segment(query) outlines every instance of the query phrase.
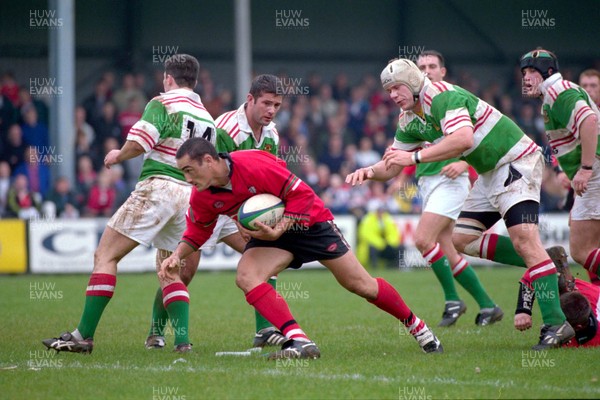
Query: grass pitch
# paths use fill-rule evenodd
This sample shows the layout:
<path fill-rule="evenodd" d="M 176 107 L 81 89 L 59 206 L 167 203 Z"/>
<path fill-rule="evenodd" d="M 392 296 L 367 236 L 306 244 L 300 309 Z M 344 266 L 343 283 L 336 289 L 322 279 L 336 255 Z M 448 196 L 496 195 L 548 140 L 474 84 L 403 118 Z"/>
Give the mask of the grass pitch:
<path fill-rule="evenodd" d="M 403 399 L 425 400 L 448 398 L 600 398 L 599 349 L 566 349 L 538 352 L 528 350 L 537 342 L 541 320 L 537 308 L 534 317 L 535 329 L 522 333 L 512 327 L 518 280 L 523 270 L 516 268 L 479 268 L 478 275 L 494 299 L 505 311 L 504 321 L 485 328 L 474 326 L 477 305 L 463 290 L 459 290 L 468 307 L 467 313 L 451 328 L 436 328 L 443 308 L 442 292 L 431 271 L 417 270 L 409 272 L 385 271 L 375 274 L 385 277 L 398 289 L 414 312 L 428 322 L 443 343 L 445 354 L 425 355 L 395 319 L 341 288 L 327 271 L 286 271 L 280 275 L 279 290 L 287 299 L 296 318 L 322 351 L 322 359 L 266 361 L 261 353 L 245 357 L 215 356 L 216 352 L 246 350 L 251 347 L 254 325 L 253 311 L 235 285 L 233 272 L 199 273 L 190 287 L 191 302 L 190 335 L 195 348 L 193 354 L 181 355 L 171 352 L 173 337 L 167 337 L 168 349 L 147 351 L 143 345 L 149 327 L 152 301 L 158 282 L 153 274 L 119 275 L 115 295 L 107 307 L 95 336 L 95 349 L 91 356 L 47 351 L 40 341 L 76 327 L 82 311 L 87 275 L 0 277 L 2 298 L 0 334 L 0 394 L 4 399 L 168 399 L 172 400 L 211 399 Z M 581 276 L 584 271 L 575 267 L 574 272 Z"/>

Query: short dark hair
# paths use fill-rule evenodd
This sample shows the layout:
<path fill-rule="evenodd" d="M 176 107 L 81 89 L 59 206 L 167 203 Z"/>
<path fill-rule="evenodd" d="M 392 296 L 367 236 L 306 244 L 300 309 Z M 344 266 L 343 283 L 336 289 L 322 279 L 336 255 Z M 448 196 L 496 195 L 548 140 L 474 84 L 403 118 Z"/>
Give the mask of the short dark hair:
<path fill-rule="evenodd" d="M 565 293 L 560 296 L 560 304 L 563 311 L 568 322 L 574 327 L 578 325 L 585 327 L 588 325 L 589 317 L 592 312 L 591 306 L 587 298 L 579 292 L 575 291 Z"/>
<path fill-rule="evenodd" d="M 199 72 L 199 61 L 194 57 L 187 54 L 176 54 L 167 58 L 165 62 L 165 73 L 172 76 L 178 86 L 185 87 L 193 89 L 196 86 Z"/>
<path fill-rule="evenodd" d="M 419 57 L 432 56 L 437 57 L 439 61 L 440 67 L 445 67 L 445 60 L 442 54 L 439 52 L 435 50 L 423 50 L 419 55 Z"/>
<path fill-rule="evenodd" d="M 186 155 L 187 155 L 193 160 L 197 160 L 202 166 L 202 161 L 204 156 L 208 154 L 214 159 L 218 159 L 218 154 L 215 147 L 210 142 L 203 138 L 198 137 L 194 137 L 185 141 L 179 148 L 176 154 L 176 159 L 180 159 Z"/>
<path fill-rule="evenodd" d="M 281 95 L 283 92 L 283 88 L 277 86 L 281 86 L 280 80 L 277 76 L 269 74 L 262 74 L 254 78 L 251 84 L 249 93 L 256 99 L 265 93 L 269 93 L 277 95 Z"/>

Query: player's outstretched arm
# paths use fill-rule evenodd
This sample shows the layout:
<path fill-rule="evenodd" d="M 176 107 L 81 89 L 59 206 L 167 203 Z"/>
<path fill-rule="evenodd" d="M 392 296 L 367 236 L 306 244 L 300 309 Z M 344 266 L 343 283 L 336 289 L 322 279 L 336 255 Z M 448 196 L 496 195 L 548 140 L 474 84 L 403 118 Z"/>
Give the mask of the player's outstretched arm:
<path fill-rule="evenodd" d="M 384 161 L 382 160 L 371 166 L 358 169 L 352 173 L 348 174 L 345 181 L 353 186 L 357 184 L 362 184 L 366 180 L 386 181 L 400 174 L 403 168 L 403 166 L 395 165 L 388 169 L 387 169 Z"/>

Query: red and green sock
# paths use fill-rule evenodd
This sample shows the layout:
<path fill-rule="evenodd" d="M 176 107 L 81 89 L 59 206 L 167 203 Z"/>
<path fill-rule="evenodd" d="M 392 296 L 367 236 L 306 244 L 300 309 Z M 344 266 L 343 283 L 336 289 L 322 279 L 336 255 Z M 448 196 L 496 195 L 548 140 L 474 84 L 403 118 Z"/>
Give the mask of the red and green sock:
<path fill-rule="evenodd" d="M 154 300 L 152 314 L 151 327 L 148 335 L 164 336 L 165 329 L 168 323 L 169 317 L 168 313 L 164 306 L 163 299 L 163 293 L 161 288 L 159 287 L 156 292 Z"/>
<path fill-rule="evenodd" d="M 464 258 L 461 257 L 460 261 L 452 267 L 452 272 L 455 278 L 459 283 L 477 302 L 480 308 L 491 308 L 495 307 L 495 304 L 488 294 L 479 280 L 475 271 Z"/>
<path fill-rule="evenodd" d="M 163 295 L 163 302 L 165 309 L 166 309 L 174 332 L 175 338 L 174 345 L 190 343 L 188 333 L 189 335 L 189 294 L 186 286 L 181 282 L 175 282 L 164 287 L 162 291 Z"/>
<path fill-rule="evenodd" d="M 93 338 L 95 332 L 105 307 L 113 296 L 116 284 L 116 276 L 111 274 L 93 273 L 90 278 L 86 291 L 86 299 L 83 313 L 76 332 L 81 335 L 81 339 Z"/>
<path fill-rule="evenodd" d="M 541 311 L 543 322 L 549 325 L 561 325 L 566 319 L 564 313 L 560 307 L 560 303 L 558 287 L 557 271 L 552 259 L 548 259 L 528 269 L 539 306 Z"/>
<path fill-rule="evenodd" d="M 445 301 L 459 301 L 460 299 L 455 287 L 453 275 L 448 258 L 446 257 L 438 242 L 434 247 L 428 251 L 423 253 L 423 257 L 430 265 L 436 277 L 442 286 L 444 293 Z"/>
<path fill-rule="evenodd" d="M 527 268 L 524 260 L 516 251 L 509 237 L 495 234 L 485 234 L 481 237 L 480 252 L 480 257 L 486 259 L 500 263 Z"/>

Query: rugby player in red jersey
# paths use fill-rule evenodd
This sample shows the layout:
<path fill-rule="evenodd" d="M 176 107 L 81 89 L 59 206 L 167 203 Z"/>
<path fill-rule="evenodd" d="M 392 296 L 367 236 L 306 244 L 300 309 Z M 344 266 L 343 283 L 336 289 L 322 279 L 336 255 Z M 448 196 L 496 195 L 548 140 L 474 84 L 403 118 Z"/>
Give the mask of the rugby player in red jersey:
<path fill-rule="evenodd" d="M 575 337 L 562 346 L 567 347 L 593 347 L 600 346 L 600 334 L 598 318 L 600 311 L 600 287 L 585 281 L 574 278 L 570 271 L 567 258 L 567 254 L 564 248 L 559 245 L 546 250 L 551 256 L 557 268 L 561 307 L 568 321 L 575 330 Z M 517 309 L 515 313 L 514 325 L 516 329 L 523 331 L 529 329 L 532 325 L 531 311 L 535 297 L 530 274 L 527 270 L 520 282 L 520 286 Z"/>
<path fill-rule="evenodd" d="M 397 291 L 384 279 L 371 277 L 358 261 L 333 221 L 334 217 L 311 188 L 287 169 L 284 161 L 268 153 L 256 150 L 238 151 L 230 154 L 217 152 L 214 146 L 206 140 L 194 138 L 185 142 L 176 153 L 178 167 L 182 170 L 187 181 L 197 189 L 192 192 L 187 218 L 187 229 L 175 252 L 161 264 L 159 275 L 168 280 L 177 278 L 181 260 L 201 247 L 211 235 L 220 214 L 234 217 L 243 202 L 256 194 L 269 193 L 281 198 L 286 205 L 283 220 L 273 228 L 259 224 L 259 231 L 250 231 L 240 227 L 240 233 L 251 237 L 238 264 L 236 283 L 244 293 L 247 301 L 289 339 L 282 345 L 282 349 L 269 355 L 269 359 L 288 358 L 319 358 L 319 348 L 312 342 L 292 315 L 286 302 L 266 280 L 287 268 L 298 268 L 304 263 L 317 260 L 330 270 L 344 288 L 364 298 L 401 321 L 426 353 L 443 352 L 441 343 L 425 323 L 412 313 Z"/>

